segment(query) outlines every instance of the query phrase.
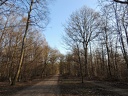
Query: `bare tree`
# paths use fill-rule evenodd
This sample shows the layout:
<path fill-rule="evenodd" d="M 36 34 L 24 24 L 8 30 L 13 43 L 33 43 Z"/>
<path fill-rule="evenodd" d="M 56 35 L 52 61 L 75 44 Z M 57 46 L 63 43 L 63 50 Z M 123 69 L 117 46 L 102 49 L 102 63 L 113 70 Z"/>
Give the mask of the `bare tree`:
<path fill-rule="evenodd" d="M 69 38 L 73 38 L 71 39 L 74 40 L 80 43 L 81 43 L 82 47 L 83 45 L 84 54 L 83 52 L 85 60 L 84 63 L 85 61 L 85 72 L 86 70 L 85 74 L 87 74 L 87 62 L 88 46 L 89 42 L 90 42 L 96 38 L 98 36 L 99 32 L 98 27 L 99 21 L 99 17 L 100 17 L 98 13 L 91 9 L 86 7 L 83 7 L 81 10 L 77 11 L 71 15 L 68 23 L 66 27 L 65 26 L 66 33 Z"/>
<path fill-rule="evenodd" d="M 77 63 L 79 64 L 79 69 L 80 67 L 79 71 L 80 69 L 81 81 L 83 84 L 84 82 L 83 69 L 82 67 L 83 67 L 81 56 L 82 56 L 80 49 L 80 46 L 77 42 L 76 45 L 76 50 L 74 50 L 76 55 L 77 55 L 78 61 Z M 74 61 L 76 61 L 75 59 Z"/>
<path fill-rule="evenodd" d="M 101 21 L 101 30 L 102 34 L 100 35 L 102 35 L 100 40 L 103 40 L 101 41 L 103 45 L 104 43 L 105 45 L 105 46 L 107 54 L 107 57 L 108 61 L 107 59 L 108 63 L 107 62 L 108 68 L 107 66 L 108 69 L 108 75 L 110 76 L 107 76 L 111 78 L 112 76 L 111 67 L 110 54 L 110 36 L 112 36 L 111 32 L 112 34 L 112 30 L 111 26 L 112 26 L 110 22 L 110 18 L 109 13 L 110 8 L 109 8 L 105 6 L 104 7 L 102 11 L 102 17 L 103 17 Z"/>
<path fill-rule="evenodd" d="M 117 57 L 118 58 L 122 59 L 121 60 L 124 58 L 124 60 L 122 66 L 128 68 L 126 67 L 128 60 L 127 61 L 128 53 L 127 55 L 128 51 L 128 49 L 127 51 L 128 45 L 127 32 L 128 32 L 127 30 L 128 26 L 127 19 L 126 19 L 128 15 L 127 14 L 128 11 L 127 10 L 128 7 L 127 4 L 122 4 L 114 2 L 114 0 L 110 0 L 104 1 L 100 0 L 101 2 L 101 6 L 102 6 L 101 8 L 102 12 L 101 12 L 103 15 L 103 17 L 108 17 L 104 20 L 105 19 L 101 19 L 104 21 L 108 21 L 106 22 L 107 24 L 106 28 L 104 28 L 106 30 L 107 34 L 106 34 L 108 42 L 107 41 L 108 48 L 106 47 L 108 50 L 109 54 L 108 54 L 110 58 L 110 69 L 112 74 L 113 74 L 117 74 L 115 76 L 116 77 L 122 76 L 120 74 L 124 73 L 125 74 L 127 73 L 122 70 L 122 73 L 119 72 L 120 64 L 115 61 L 114 62 L 114 58 L 118 61 Z M 119 55 L 123 55 L 123 58 L 120 56 L 120 58 L 119 56 Z M 103 26 L 106 23 L 102 23 Z M 103 9 L 107 9 L 108 10 L 103 10 Z M 124 1 L 122 0 L 123 1 L 121 2 L 126 2 Z M 120 1 L 121 1 L 121 0 L 117 0 Z M 118 74 L 115 73 L 120 73 Z M 101 28 L 103 29 L 103 27 Z M 122 54 L 121 53 L 122 50 Z M 104 13 L 106 14 L 103 14 Z M 109 35 L 110 34 L 112 35 Z M 105 40 L 105 37 L 104 38 Z"/>
<path fill-rule="evenodd" d="M 0 3 L 0 52 L 0 79 L 9 79 L 12 86 L 13 85 L 14 85 L 16 81 L 32 79 L 38 77 L 36 76 L 40 76 L 40 77 L 44 74 L 50 74 L 51 71 L 47 71 L 52 68 L 55 74 L 54 68 L 57 71 L 56 67 L 58 66 L 56 60 L 57 57 L 53 55 L 54 56 L 49 56 L 51 48 L 48 45 L 44 37 L 40 38 L 41 34 L 37 34 L 41 31 L 38 30 L 44 31 L 49 21 L 48 15 L 49 13 L 47 6 L 49 1 L 45 0 L 25 0 L 27 1 L 21 0 L 1 0 Z M 52 64 L 47 65 L 49 64 L 47 63 L 51 63 L 50 58 L 54 59 L 52 60 L 51 61 L 55 61 L 56 64 L 51 67 Z"/>
<path fill-rule="evenodd" d="M 127 12 L 127 6 L 117 5 L 119 4 L 113 4 L 113 9 L 115 17 L 116 24 L 115 27 L 117 29 L 115 29 L 119 37 L 119 41 L 121 45 L 121 49 L 124 57 L 124 59 L 127 65 L 127 69 L 128 67 L 128 49 L 127 51 L 128 45 L 128 29 L 127 31 L 128 27 L 127 25 L 128 25 L 127 19 L 126 19 L 128 15 L 127 14 L 128 10 Z"/>
<path fill-rule="evenodd" d="M 46 5 L 47 7 L 46 2 L 47 1 L 39 0 L 41 1 L 35 0 L 23 1 L 21 0 L 21 2 L 23 5 L 23 10 L 24 8 L 26 12 L 27 11 L 26 21 L 25 25 L 26 27 L 24 33 L 23 39 L 22 41 L 21 54 L 19 64 L 16 75 L 14 78 L 13 82 L 12 83 L 13 86 L 17 80 L 18 80 L 20 72 L 21 72 L 22 65 L 25 52 L 24 50 L 24 46 L 25 44 L 26 38 L 30 25 L 33 26 L 41 27 L 44 28 L 46 26 L 47 22 L 47 15 L 48 11 Z M 44 21 L 41 25 L 41 22 L 40 21 Z"/>

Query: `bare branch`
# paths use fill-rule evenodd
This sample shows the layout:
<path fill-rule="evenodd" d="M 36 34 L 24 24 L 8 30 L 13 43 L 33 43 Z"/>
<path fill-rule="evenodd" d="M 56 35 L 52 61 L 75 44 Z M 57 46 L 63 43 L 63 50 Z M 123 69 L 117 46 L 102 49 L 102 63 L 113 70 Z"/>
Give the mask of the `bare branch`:
<path fill-rule="evenodd" d="M 0 2 L 0 6 L 1 6 L 7 2 L 9 0 L 4 0 L 3 2 L 3 0 Z"/>
<path fill-rule="evenodd" d="M 128 0 L 126 1 L 114 0 L 112 0 L 118 3 L 124 4 L 128 4 Z"/>

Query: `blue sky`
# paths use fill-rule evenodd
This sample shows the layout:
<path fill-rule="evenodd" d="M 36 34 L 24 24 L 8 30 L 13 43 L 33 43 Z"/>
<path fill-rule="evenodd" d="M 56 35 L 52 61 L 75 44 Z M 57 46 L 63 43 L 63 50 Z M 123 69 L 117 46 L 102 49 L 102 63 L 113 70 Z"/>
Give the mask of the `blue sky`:
<path fill-rule="evenodd" d="M 45 31 L 43 34 L 44 34 L 47 41 L 49 45 L 53 48 L 54 48 L 58 49 L 61 53 L 66 54 L 66 50 L 67 51 L 64 47 L 62 40 L 62 36 L 64 33 L 64 29 L 63 25 L 66 24 L 66 20 L 68 20 L 68 19 L 72 13 L 73 12 L 79 9 L 85 5 L 86 6 L 91 8 L 96 9 L 97 5 L 97 0 L 55 0 L 52 5 L 51 3 L 49 6 L 50 14 L 50 18 L 51 18 L 50 22 Z"/>

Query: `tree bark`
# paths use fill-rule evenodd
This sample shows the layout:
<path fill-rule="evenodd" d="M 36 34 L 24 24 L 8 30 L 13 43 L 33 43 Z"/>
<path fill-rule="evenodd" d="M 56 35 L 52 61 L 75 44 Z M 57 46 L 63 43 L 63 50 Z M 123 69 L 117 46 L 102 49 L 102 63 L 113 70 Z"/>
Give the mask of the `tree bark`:
<path fill-rule="evenodd" d="M 85 76 L 88 76 L 87 63 L 87 43 L 86 45 L 84 44 L 83 43 L 84 51 L 84 56 L 85 62 L 84 60 L 85 68 Z"/>
<path fill-rule="evenodd" d="M 105 40 L 106 44 L 105 42 L 107 51 L 107 55 L 108 59 L 107 57 L 108 61 L 108 66 L 107 64 L 108 68 L 108 75 L 110 76 L 107 76 L 111 78 L 112 74 L 111 72 L 111 68 L 110 55 L 110 50 L 108 44 L 108 39 L 107 30 L 105 26 L 104 30 L 105 32 L 105 36 L 106 42 Z"/>
<path fill-rule="evenodd" d="M 25 33 L 23 38 L 22 43 L 21 53 L 20 60 L 19 64 L 18 69 L 14 78 L 14 80 L 13 80 L 11 85 L 15 85 L 16 81 L 18 81 L 18 80 L 21 70 L 23 62 L 24 54 L 25 52 L 24 47 L 26 39 L 26 37 L 27 35 L 30 22 L 30 19 L 32 8 L 34 1 L 35 0 L 31 0 L 31 5 L 30 3 L 29 9 L 28 16 L 26 24 Z"/>

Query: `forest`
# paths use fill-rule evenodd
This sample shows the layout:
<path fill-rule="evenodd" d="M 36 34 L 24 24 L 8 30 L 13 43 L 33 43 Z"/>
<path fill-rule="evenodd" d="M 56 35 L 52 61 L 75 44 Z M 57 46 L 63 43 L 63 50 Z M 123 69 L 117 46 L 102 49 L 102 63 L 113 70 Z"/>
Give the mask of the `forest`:
<path fill-rule="evenodd" d="M 77 12 L 72 13 L 67 23 L 64 28 L 65 30 L 65 34 L 63 37 L 63 39 L 65 43 L 71 51 L 70 52 L 66 57 L 62 58 L 62 61 L 67 61 L 60 64 L 60 68 L 62 68 L 61 73 L 64 74 L 80 76 L 83 78 L 85 77 L 88 79 L 109 80 L 128 80 L 128 28 L 128 6 L 127 4 L 123 4 L 112 1 L 99 1 L 100 10 L 97 12 L 94 10 L 85 6 L 79 10 L 75 11 Z"/>
<path fill-rule="evenodd" d="M 59 74 L 66 78 L 71 77 L 77 77 L 81 78 L 81 82 L 84 83 L 84 78 L 89 80 L 93 80 L 128 81 L 128 2 L 124 0 L 109 0 L 103 1 L 105 0 L 99 0 L 98 3 L 99 10 L 97 11 L 86 6 L 83 6 L 81 9 L 77 10 L 71 14 L 68 20 L 64 26 L 65 33 L 62 37 L 62 42 L 63 40 L 64 45 L 68 50 L 67 54 L 60 53 L 58 49 L 52 48 L 48 45 L 46 37 L 41 33 L 46 29 L 49 22 L 49 15 L 50 13 L 48 7 L 48 3 L 52 2 L 54 1 L 40 0 L 1 0 L 0 3 L 0 82 L 8 81 L 10 85 L 15 85 L 16 82 L 25 81 L 31 80 L 37 78 L 43 78 L 50 75 Z"/>

